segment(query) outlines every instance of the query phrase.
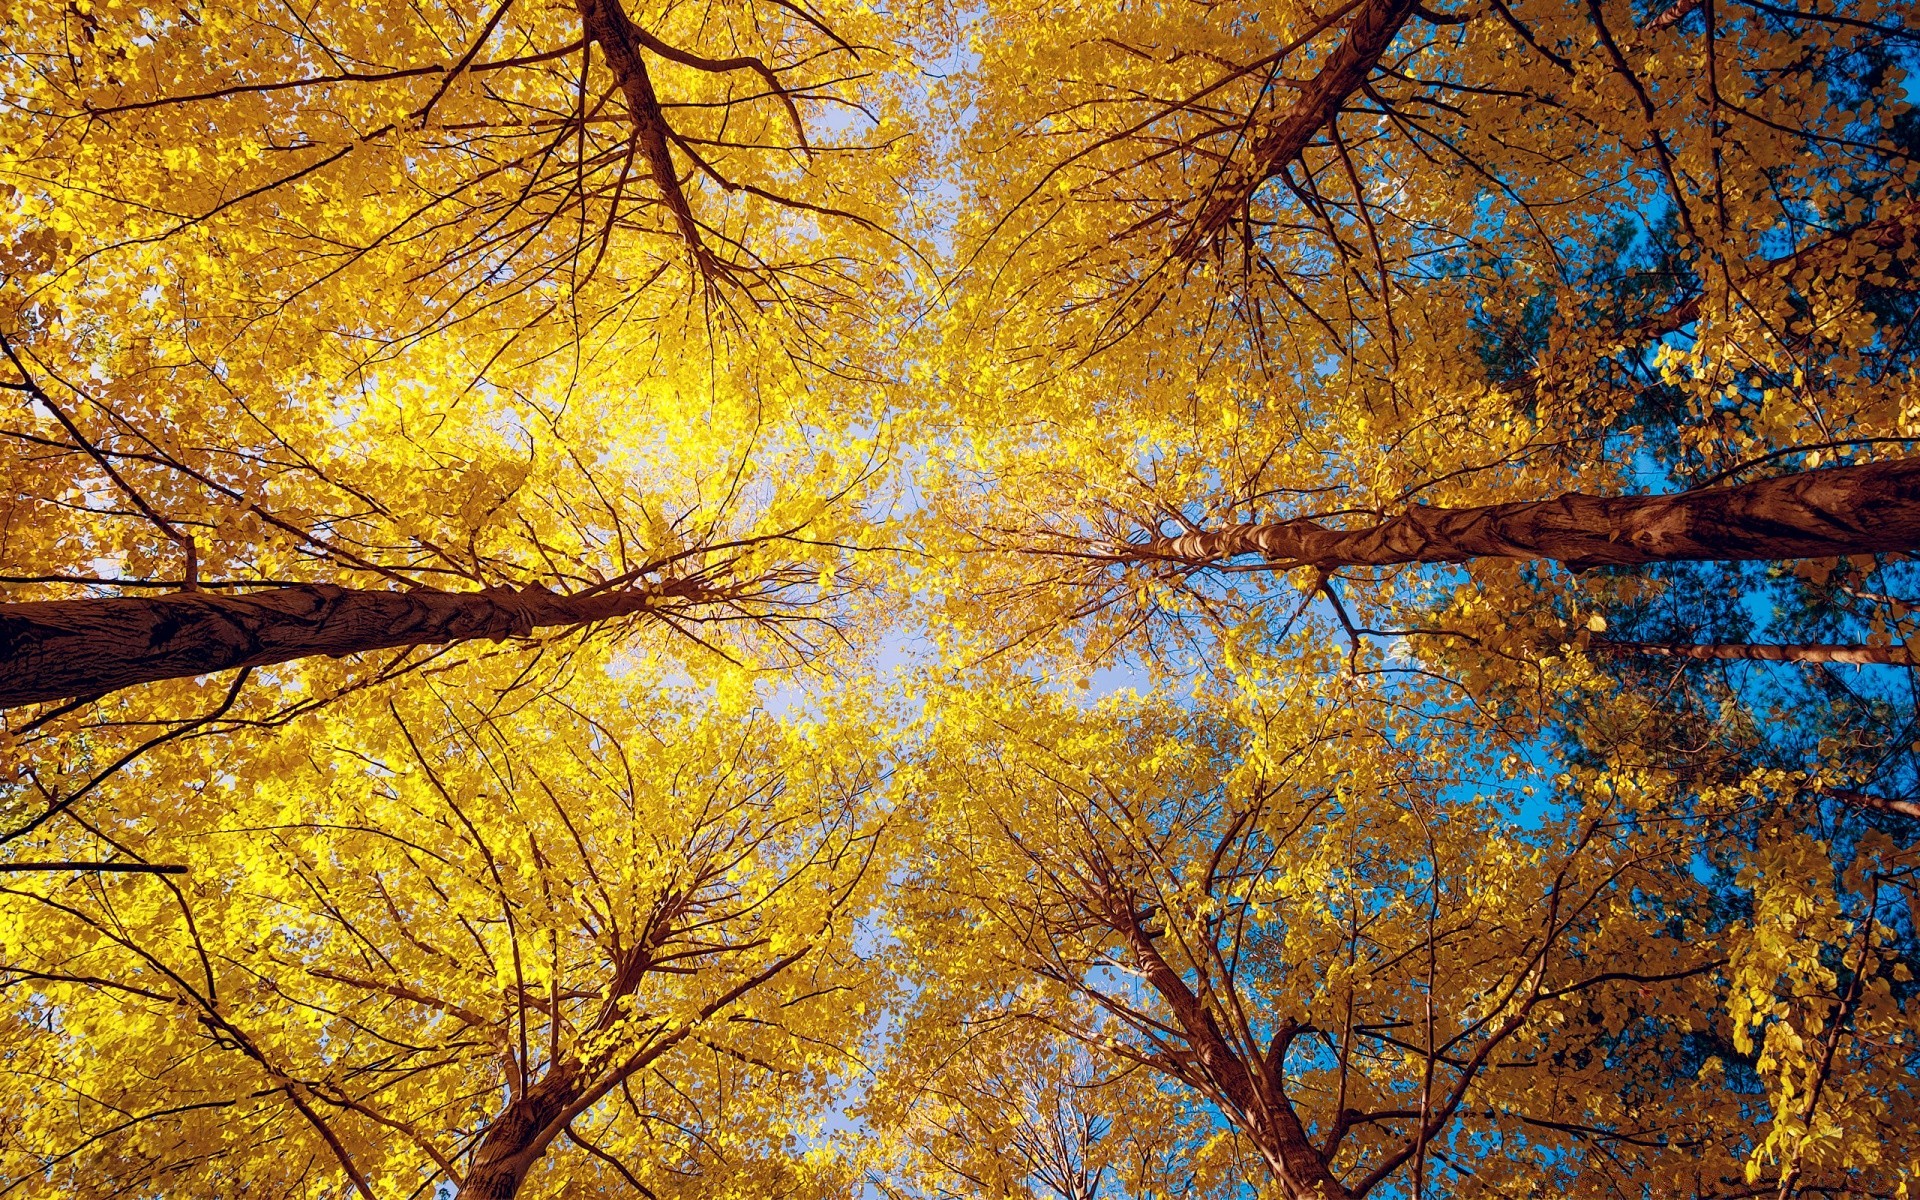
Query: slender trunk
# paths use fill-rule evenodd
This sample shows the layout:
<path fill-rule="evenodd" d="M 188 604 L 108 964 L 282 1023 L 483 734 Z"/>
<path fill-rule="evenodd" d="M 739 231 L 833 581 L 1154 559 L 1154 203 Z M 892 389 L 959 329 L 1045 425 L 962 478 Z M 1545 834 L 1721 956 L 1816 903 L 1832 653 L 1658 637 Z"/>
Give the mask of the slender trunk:
<path fill-rule="evenodd" d="M 535 1163 L 564 1125 L 563 1113 L 583 1095 L 579 1079 L 574 1071 L 562 1069 L 550 1073 L 522 1097 L 517 1097 L 487 1131 L 475 1151 L 473 1162 L 459 1189 L 460 1200 L 513 1200 Z"/>
<path fill-rule="evenodd" d="M 670 130 L 639 49 L 640 36 L 619 0 L 576 0 L 586 36 L 600 48 L 627 103 L 633 139 L 682 238 L 704 277 L 714 278 L 720 267 L 706 245 L 681 183 L 669 149 Z"/>
<path fill-rule="evenodd" d="M 474 1151 L 473 1165 L 459 1188 L 460 1200 L 511 1200 L 547 1147 L 582 1112 L 588 1110 L 622 1080 L 650 1066 L 685 1042 L 697 1026 L 747 993 L 773 979 L 811 952 L 807 945 L 768 964 L 703 1005 L 691 1021 L 654 1040 L 609 1072 L 565 1057 L 523 1095 L 516 1098 L 488 1130 Z M 665 943 L 664 928 L 661 939 L 626 961 L 608 988 L 599 1022 L 593 1027 L 595 1035 L 606 1032 L 628 1010 L 618 1002 L 631 994 L 655 963 L 650 952 Z"/>
<path fill-rule="evenodd" d="M 1262 1155 L 1287 1200 L 1350 1200 L 1351 1193 L 1332 1175 L 1325 1157 L 1313 1146 L 1278 1078 L 1263 1080 L 1254 1073 L 1226 1037 L 1206 1003 L 1163 956 L 1135 914 L 1132 895 L 1108 906 L 1103 918 L 1127 941 L 1142 975 L 1167 1004 L 1191 1050 L 1195 1064 L 1241 1116 L 1241 1128 Z"/>
<path fill-rule="evenodd" d="M 1588 648 L 1600 652 L 1621 655 L 1640 655 L 1714 661 L 1766 661 L 1817 664 L 1822 663 L 1911 666 L 1916 665 L 1910 652 L 1903 646 L 1797 644 L 1683 644 L 1595 641 Z"/>
<path fill-rule="evenodd" d="M 1190 257 L 1244 211 L 1256 190 L 1291 164 L 1325 130 L 1348 98 L 1359 89 L 1406 20 L 1419 6 L 1418 0 L 1367 0 L 1346 25 L 1346 37 L 1313 79 L 1302 87 L 1293 108 L 1265 129 L 1254 144 L 1250 163 L 1243 167 L 1227 166 L 1176 246 L 1176 253 Z"/>
<path fill-rule="evenodd" d="M 1880 796 L 1849 789 L 1830 789 L 1819 789 L 1825 795 L 1857 807 L 1898 814 L 1920 820 L 1920 800 Z"/>
<path fill-rule="evenodd" d="M 45 701 L 96 696 L 140 683 L 285 662 L 314 655 L 340 656 L 406 646 L 524 635 L 539 627 L 574 626 L 644 612 L 663 602 L 698 600 L 703 593 L 690 583 L 567 597 L 536 588 L 518 592 L 504 588 L 472 592 L 355 590 L 324 584 L 309 584 L 243 594 L 179 593 L 149 598 L 95 598 L 0 605 L 0 709 Z"/>
<path fill-rule="evenodd" d="M 1819 239 L 1786 256 L 1758 264 L 1757 273 L 1791 276 L 1805 269 L 1826 270 L 1844 261 L 1849 252 L 1858 248 L 1897 254 L 1914 231 L 1920 230 L 1920 203 L 1909 202 L 1891 206 L 1892 211 L 1868 223 Z M 1662 313 L 1650 317 L 1639 327 L 1643 335 L 1657 338 L 1681 330 L 1699 317 L 1702 297 L 1697 291 Z M 1652 24 L 1657 29 L 1673 14 L 1686 15 L 1700 0 L 1679 0 Z"/>
<path fill-rule="evenodd" d="M 1702 0 L 1676 0 L 1669 7 L 1657 15 L 1652 21 L 1648 22 L 1647 28 L 1654 30 L 1665 30 L 1675 25 L 1700 6 Z"/>
<path fill-rule="evenodd" d="M 1455 508 L 1417 506 L 1376 526 L 1351 530 L 1332 529 L 1307 519 L 1265 524 L 1247 523 L 1124 547 L 1119 559 L 1205 565 L 1253 554 L 1279 566 L 1312 565 L 1328 569 L 1420 563 L 1459 563 L 1479 558 L 1552 559 L 1577 569 L 1674 561 L 1778 560 L 1887 552 L 1920 552 L 1920 458 L 1802 472 L 1742 485 L 1657 496 L 1605 497 L 1571 493 L 1550 500 Z"/>

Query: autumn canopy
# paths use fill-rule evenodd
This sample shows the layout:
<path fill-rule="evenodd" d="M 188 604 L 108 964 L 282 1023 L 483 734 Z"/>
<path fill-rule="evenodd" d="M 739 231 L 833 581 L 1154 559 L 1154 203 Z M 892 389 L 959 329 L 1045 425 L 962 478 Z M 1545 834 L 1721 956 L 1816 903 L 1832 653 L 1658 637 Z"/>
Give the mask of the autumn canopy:
<path fill-rule="evenodd" d="M 710 0 L 8 0 L 0 38 L 0 1197 L 1407 1200 L 1424 1197 L 1920 1197 L 1920 9 L 1884 0 L 983 0 Z"/>

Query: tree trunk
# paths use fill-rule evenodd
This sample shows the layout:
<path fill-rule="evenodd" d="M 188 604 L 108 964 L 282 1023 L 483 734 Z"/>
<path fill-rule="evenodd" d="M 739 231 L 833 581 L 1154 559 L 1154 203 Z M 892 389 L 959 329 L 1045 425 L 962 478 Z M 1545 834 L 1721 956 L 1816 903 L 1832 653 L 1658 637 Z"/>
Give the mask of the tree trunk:
<path fill-rule="evenodd" d="M 1167 961 L 1137 916 L 1134 896 L 1127 894 L 1102 906 L 1098 915 L 1127 942 L 1143 979 L 1163 998 L 1191 1051 L 1193 1062 L 1239 1117 L 1234 1122 L 1255 1145 L 1287 1200 L 1351 1200 L 1351 1193 L 1332 1175 L 1325 1157 L 1312 1144 L 1274 1069 L 1264 1079 L 1254 1072 L 1226 1036 L 1205 1002 Z"/>
<path fill-rule="evenodd" d="M 1920 800 L 1885 797 L 1849 789 L 1820 789 L 1820 793 L 1857 807 L 1898 814 L 1920 820 Z"/>
<path fill-rule="evenodd" d="M 577 1075 L 571 1070 L 557 1069 L 512 1102 L 487 1131 L 475 1151 L 473 1162 L 458 1191 L 460 1200 L 513 1200 L 531 1169 L 566 1122 L 563 1114 L 583 1095 Z"/>
<path fill-rule="evenodd" d="M 1255 554 L 1278 566 L 1311 565 L 1327 569 L 1421 563 L 1458 563 L 1480 558 L 1553 559 L 1575 569 L 1675 561 L 1785 560 L 1883 552 L 1920 552 L 1920 458 L 1803 472 L 1736 486 L 1645 497 L 1566 494 L 1552 500 L 1457 508 L 1415 507 L 1378 525 L 1342 531 L 1305 519 L 1266 524 L 1249 523 L 1122 547 L 1116 559 L 1206 565 Z"/>
<path fill-rule="evenodd" d="M 621 0 L 576 0 L 585 34 L 602 52 L 627 103 L 634 142 L 648 166 L 652 180 L 703 277 L 711 279 L 719 272 L 718 264 L 705 244 L 698 222 L 691 209 L 668 146 L 668 126 L 648 72 L 639 51 L 639 32 L 627 15 Z"/>
<path fill-rule="evenodd" d="M 1302 86 L 1292 110 L 1264 129 L 1253 146 L 1252 161 L 1242 168 L 1229 165 L 1209 191 L 1196 217 L 1176 245 L 1176 254 L 1190 258 L 1244 212 L 1252 197 L 1265 182 L 1282 172 L 1333 120 L 1346 100 L 1360 88 L 1403 24 L 1419 5 L 1418 0 L 1367 0 L 1346 25 L 1346 37 L 1311 81 Z"/>
<path fill-rule="evenodd" d="M 38 702 L 99 695 L 140 683 L 285 662 L 314 655 L 340 656 L 406 646 L 528 635 L 537 627 L 574 626 L 647 611 L 662 602 L 700 600 L 706 593 L 697 585 L 681 583 L 654 589 L 628 589 L 565 597 L 537 588 L 517 592 L 503 587 L 474 592 L 354 590 L 321 583 L 244 594 L 177 593 L 151 598 L 99 598 L 0 605 L 0 709 Z"/>
<path fill-rule="evenodd" d="M 1903 646 L 1800 644 L 1684 644 L 1593 641 L 1588 648 L 1594 651 L 1622 655 L 1640 655 L 1713 661 L 1766 661 L 1815 664 L 1822 663 L 1916 666 L 1912 654 Z"/>

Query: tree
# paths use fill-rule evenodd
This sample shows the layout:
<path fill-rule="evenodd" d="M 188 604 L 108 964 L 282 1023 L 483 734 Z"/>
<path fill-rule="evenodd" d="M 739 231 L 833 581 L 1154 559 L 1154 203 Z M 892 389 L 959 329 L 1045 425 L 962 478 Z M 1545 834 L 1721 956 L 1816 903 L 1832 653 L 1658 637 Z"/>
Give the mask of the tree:
<path fill-rule="evenodd" d="M 892 30 L 883 18 L 856 9 L 742 4 L 698 13 L 594 3 L 556 8 L 507 1 L 419 10 L 324 6 L 289 28 L 272 7 L 242 1 L 80 12 L 54 5 L 18 10 L 8 29 L 8 106 L 36 135 L 9 146 L 9 170 L 33 244 L 60 250 L 28 295 L 57 306 L 66 295 L 126 296 L 112 274 L 131 265 L 165 268 L 167 298 L 147 308 L 163 320 L 212 304 L 241 328 L 209 331 L 213 347 L 238 334 L 288 335 L 270 354 L 305 353 L 312 333 L 352 333 L 328 308 L 355 311 L 374 360 L 434 330 L 465 322 L 559 346 L 585 325 L 670 311 L 677 288 L 622 315 L 665 272 L 688 275 L 694 287 L 731 287 L 740 301 L 808 305 L 812 288 L 842 284 L 858 258 L 846 239 L 876 224 L 890 198 L 865 188 L 890 136 L 872 82 L 886 75 Z M 824 253 L 807 228 L 818 217 L 837 229 L 837 247 Z M 528 331 L 550 322 L 559 341 Z"/>
<path fill-rule="evenodd" d="M 605 671 L 609 651 L 649 657 L 687 653 L 698 670 L 800 663 L 847 616 L 842 572 L 872 535 L 859 520 L 858 500 L 875 478 L 874 453 L 849 444 L 842 460 L 815 457 L 793 421 L 775 422 L 756 396 L 711 386 L 697 410 L 682 401 L 698 374 L 635 381 L 617 412 L 555 402 L 502 444 L 499 409 L 431 391 L 366 404 L 352 441 L 287 442 L 269 458 L 212 446 L 178 451 L 146 442 L 139 425 L 121 425 L 78 476 L 85 500 L 56 472 L 14 499 L 20 534 L 6 547 L 20 577 L 47 599 L 2 606 L 10 639 L 6 702 L 57 701 L 15 722 L 7 838 L 72 806 L 158 738 L 263 732 L 335 697 L 428 670 L 462 672 L 472 686 L 535 694 L 575 675 Z M 93 439 L 64 434 L 42 407 L 17 440 L 67 467 Z M 197 543 L 198 574 L 173 575 L 155 559 L 195 560 L 156 532 L 166 526 Z M 225 703 L 203 700 L 191 677 L 236 668 Z M 618 636 L 637 627 L 654 635 L 597 647 L 585 635 Z M 142 679 L 165 681 L 87 703 Z M 461 645 L 470 638 L 509 639 L 507 647 Z"/>
<path fill-rule="evenodd" d="M 273 5 L 230 0 L 131 8 L 32 1 L 0 29 L 0 475 L 0 702 L 0 1018 L 8 1027 L 0 1167 L 19 1191 L 562 1194 L 1288 1196 L 1896 1193 L 1916 1177 L 1911 672 L 1725 664 L 1768 654 L 1906 663 L 1913 637 L 1916 254 L 1912 17 L 1860 0 L 1811 11 L 1752 1 L 1503 0 L 1449 9 L 1385 0 L 1322 6 L 708 4 Z"/>
<path fill-rule="evenodd" d="M 408 592 L 349 590 L 326 584 L 292 584 L 267 593 L 220 598 L 195 591 L 152 599 L 129 598 L 51 601 L 3 606 L 7 684 L 0 686 L 0 707 L 54 700 L 91 699 L 132 684 L 282 663 L 320 654 L 334 657 L 486 638 L 529 637 L 542 627 L 583 628 L 600 622 L 685 607 L 726 604 L 776 595 L 780 579 L 762 579 L 740 589 L 710 588 L 698 580 L 676 579 L 651 589 L 623 588 L 563 597 L 533 585 L 519 592 L 506 588 L 463 594 L 424 589 Z M 686 619 L 700 621 L 698 609 Z"/>
<path fill-rule="evenodd" d="M 1709 888 L 1677 867 L 1693 855 L 1741 854 L 1736 817 L 1763 778 L 1739 780 L 1682 816 L 1671 775 L 1630 764 L 1561 776 L 1561 806 L 1485 789 L 1472 739 L 1426 730 L 1401 694 L 1315 696 L 1312 684 L 1271 677 L 1239 703 L 1222 696 L 1188 714 L 1154 696 L 1077 708 L 1033 690 L 972 697 L 939 714 L 923 776 L 925 831 L 902 936 L 932 983 L 917 1005 L 947 1028 L 1029 1023 L 1052 1029 L 1117 1077 L 1130 1069 L 1155 1075 L 1250 1149 L 1278 1195 L 1316 1197 L 1548 1187 L 1562 1194 L 1711 1194 L 1748 1185 L 1775 1164 L 1780 1187 L 1891 1189 L 1907 1167 L 1877 1148 L 1908 1144 L 1912 1014 L 1892 993 L 1909 978 L 1875 900 L 1826 927 L 1787 897 L 1821 892 L 1818 850 L 1788 836 L 1803 860 L 1777 878 L 1764 866 L 1755 921 L 1732 920 Z M 902 1051 L 908 1078 L 953 1053 L 933 1036 Z M 1813 944 L 1845 950 L 1845 967 L 1817 966 Z M 1757 1003 L 1769 1047 L 1755 1060 Z M 1098 1106 L 1107 1094 L 1089 1086 L 1077 1102 Z M 1807 1105 L 1809 1077 L 1832 1089 Z"/>
<path fill-rule="evenodd" d="M 823 112 L 860 107 L 889 57 L 869 16 L 758 7 L 665 17 L 649 31 L 614 4 L 540 12 L 509 1 L 478 9 L 312 11 L 291 31 L 269 5 L 21 11 L 7 29 L 0 90 L 20 137 L 0 160 L 9 256 L 0 266 L 0 322 L 16 409 L 7 431 L 9 599 L 68 604 L 11 614 L 18 666 L 43 682 L 6 691 L 13 704 L 316 654 L 356 653 L 646 613 L 694 625 L 771 619 L 804 604 L 793 583 L 821 576 L 821 548 L 843 532 L 818 518 L 853 505 L 873 456 L 843 444 L 844 474 L 783 461 L 840 398 L 811 394 L 810 354 L 855 374 L 868 365 L 842 323 L 884 285 L 870 255 L 887 197 L 849 189 L 839 163 L 888 159 L 844 120 L 824 145 L 808 133 Z M 234 647 L 183 634 L 155 662 L 144 642 L 114 661 L 101 619 L 141 638 L 182 612 L 207 616 Z M 104 577 L 149 590 L 169 582 L 200 597 L 88 605 L 73 589 Z M 78 630 L 98 664 L 60 683 L 46 673 Z M 318 587 L 271 597 L 224 595 L 253 585 Z M 686 395 L 706 394 L 697 447 Z M 344 628 L 369 605 L 378 630 Z M 827 489 L 802 498 L 789 485 L 804 477 Z M 761 357 L 769 339 L 797 353 Z"/>
<path fill-rule="evenodd" d="M 1242 1165 L 1227 1148 L 1207 1145 L 1209 1129 L 1194 1126 L 1176 1098 L 1145 1072 L 1116 1069 L 1049 1028 L 1018 1016 L 998 1021 L 943 988 L 941 997 L 917 1008 L 908 1038 L 914 1053 L 895 1057 L 863 1109 L 878 1134 L 870 1184 L 888 1196 L 945 1197 L 1028 1194 L 1053 1200 L 1100 1200 L 1103 1196 L 1206 1195 L 1221 1178 L 1234 1179 Z"/>
<path fill-rule="evenodd" d="M 90 1196 L 159 1189 L 411 1193 L 449 1181 L 465 1196 L 559 1195 L 583 1189 L 689 1196 L 737 1188 L 805 1195 L 836 1186 L 832 1163 L 794 1150 L 815 1121 L 822 1090 L 855 1062 L 878 981 L 850 940 L 885 871 L 872 758 L 827 726 L 780 723 L 747 707 L 633 710 L 550 698 L 501 709 L 484 698 L 431 686 L 310 717 L 272 750 L 240 757 L 205 749 L 205 766 L 226 770 L 219 803 L 122 819 L 98 834 L 131 859 L 185 858 L 192 873 L 177 885 L 158 877 L 8 879 L 0 906 L 1 986 L 14 1001 L 5 1085 L 17 1101 L 0 1137 L 0 1175 L 27 1194 Z"/>
<path fill-rule="evenodd" d="M 271 5 L 18 11 L 4 29 L 0 315 L 12 406 L 4 446 L 12 704 L 54 701 L 10 725 L 4 838 L 29 855 L 62 847 L 116 865 L 160 855 L 188 876 L 114 872 L 153 889 L 94 888 L 95 874 L 9 876 L 3 973 L 19 1047 L 8 1086 L 65 1089 L 0 1139 L 9 1184 L 92 1195 L 144 1188 L 412 1191 L 446 1180 L 477 1196 L 550 1188 L 831 1187 L 831 1164 L 789 1156 L 865 1027 L 829 1013 L 872 986 L 847 941 L 877 871 L 871 771 L 824 734 L 754 716 L 752 670 L 804 662 L 846 622 L 847 554 L 872 538 L 857 512 L 879 473 L 884 421 L 817 452 L 819 427 L 846 433 L 810 359 L 856 379 L 872 365 L 853 320 L 886 287 L 870 253 L 893 196 L 871 189 L 882 105 L 849 122 L 887 58 L 869 14 L 755 7 L 634 18 L 612 5 L 566 13 L 510 3 L 482 8 L 309 10 L 291 27 Z M 150 1033 L 111 1053 L 96 1032 L 112 1026 Z M 209 706 L 189 676 L 232 669 Z M 864 158 L 854 195 L 840 164 Z M 698 679 L 671 694 L 676 661 Z"/>
<path fill-rule="evenodd" d="M 981 60 L 959 83 L 979 113 L 955 162 L 968 190 L 956 300 L 942 332 L 954 450 L 935 490 L 961 534 L 952 555 L 1008 556 L 1003 569 L 976 568 L 977 587 L 1026 598 L 1022 633 L 1118 607 L 1144 622 L 1170 593 L 1194 609 L 1258 589 L 1265 566 L 1324 560 L 1358 627 L 1461 630 L 1519 656 L 1569 640 L 1559 635 L 1528 645 L 1403 603 L 1437 573 L 1368 570 L 1424 544 L 1443 563 L 1490 551 L 1584 562 L 1620 527 L 1607 512 L 1544 509 L 1562 495 L 1645 496 L 1900 453 L 1911 444 L 1900 398 L 1912 368 L 1913 114 L 1898 86 L 1912 29 L 1873 10 L 1821 14 L 1722 4 L 1658 24 L 1612 4 L 1503 5 L 1455 12 L 1377 4 L 1221 22 L 1195 11 L 993 8 L 975 32 Z M 1586 539 L 1580 548 L 1532 535 L 1447 546 L 1438 522 L 1550 512 Z M 1396 552 L 1319 540 L 1313 526 L 1406 535 Z M 1223 579 L 1228 544 L 1267 560 Z M 1757 537 L 1714 556 L 1792 554 Z M 1532 608 L 1540 588 L 1527 584 L 1488 611 Z M 1302 594 L 1289 587 L 1273 598 L 1285 613 Z M 1271 556 L 1246 540 L 1266 528 Z"/>

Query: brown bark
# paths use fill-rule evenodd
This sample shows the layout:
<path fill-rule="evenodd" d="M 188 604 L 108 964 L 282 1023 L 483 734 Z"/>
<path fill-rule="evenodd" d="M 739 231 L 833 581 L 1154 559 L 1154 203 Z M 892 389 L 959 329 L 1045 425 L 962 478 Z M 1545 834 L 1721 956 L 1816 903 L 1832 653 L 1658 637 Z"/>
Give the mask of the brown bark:
<path fill-rule="evenodd" d="M 1846 789 L 1821 789 L 1823 794 L 1858 807 L 1893 813 L 1920 820 L 1920 800 L 1887 797 Z"/>
<path fill-rule="evenodd" d="M 707 247 L 683 189 L 668 146 L 668 126 L 640 52 L 642 37 L 618 0 L 576 0 L 586 36 L 600 48 L 627 102 L 634 141 L 674 222 L 703 276 L 710 279 L 720 273 L 720 265 Z"/>
<path fill-rule="evenodd" d="M 1480 558 L 1555 559 L 1575 569 L 1675 561 L 1783 560 L 1885 552 L 1920 552 L 1920 460 L 1897 460 L 1799 473 L 1736 486 L 1645 497 L 1606 497 L 1569 493 L 1552 500 L 1456 508 L 1417 506 L 1378 525 L 1352 530 L 1331 529 L 1309 518 L 1268 524 L 1248 523 L 1126 546 L 1113 557 L 1123 561 L 1209 565 L 1252 554 L 1280 566 L 1311 565 L 1328 569 L 1422 563 L 1458 563 Z"/>
<path fill-rule="evenodd" d="M 1321 70 L 1303 88 L 1292 110 L 1264 130 L 1254 143 L 1250 162 L 1243 166 L 1226 168 L 1175 249 L 1178 255 L 1192 256 L 1244 211 L 1256 190 L 1284 170 L 1333 119 L 1347 99 L 1364 83 L 1377 61 L 1411 14 L 1419 7 L 1419 0 L 1367 0 L 1347 24 L 1345 40 L 1327 59 Z"/>
<path fill-rule="evenodd" d="M 473 1165 L 458 1188 L 461 1200 L 513 1200 L 529 1172 L 554 1139 L 568 1130 L 568 1125 L 630 1075 L 654 1063 L 687 1040 L 699 1024 L 778 975 L 810 953 L 807 947 L 779 958 L 701 1007 L 692 1023 L 681 1025 L 609 1071 L 573 1060 L 557 1061 L 540 1080 L 514 1099 L 489 1128 L 474 1151 Z M 656 966 L 650 951 L 665 941 L 663 937 L 625 961 L 610 986 L 594 1033 L 603 1033 L 626 1013 L 619 998 L 632 995 L 647 972 Z"/>
<path fill-rule="evenodd" d="M 1916 665 L 1910 652 L 1903 646 L 1799 644 L 1684 644 L 1594 641 L 1589 648 L 1599 652 L 1627 655 L 1642 655 L 1712 661 L 1768 661 L 1811 664 L 1830 663 L 1861 665 Z"/>
<path fill-rule="evenodd" d="M 488 1130 L 475 1152 L 474 1160 L 458 1191 L 463 1200 L 513 1200 L 531 1169 L 566 1122 L 568 1111 L 584 1094 L 576 1071 L 558 1066 L 524 1095 L 514 1099 Z"/>
<path fill-rule="evenodd" d="M 1701 0 L 1676 0 L 1671 5 L 1649 22 L 1647 28 L 1655 30 L 1665 30 L 1677 24 L 1693 11 L 1700 6 Z"/>
<path fill-rule="evenodd" d="M 1277 1078 L 1271 1072 L 1252 1070 L 1224 1033 L 1207 1004 L 1186 983 L 1159 950 L 1134 913 L 1131 896 L 1113 897 L 1107 921 L 1124 938 L 1147 982 L 1166 1002 L 1192 1052 L 1192 1067 L 1241 1114 L 1244 1131 L 1266 1161 L 1288 1200 L 1349 1200 L 1351 1193 L 1331 1174 L 1325 1157 L 1314 1147 Z"/>
<path fill-rule="evenodd" d="M 155 864 L 126 861 L 93 862 L 85 861 L 0 862 L 0 872 L 81 872 L 92 871 L 122 873 L 172 874 L 187 874 L 189 867 L 179 864 Z"/>
<path fill-rule="evenodd" d="M 525 635 L 540 627 L 577 626 L 647 611 L 663 603 L 697 601 L 707 595 L 698 585 L 682 583 L 651 589 L 628 589 L 567 597 L 535 588 L 519 592 L 504 588 L 472 592 L 354 590 L 321 583 L 242 594 L 179 593 L 150 598 L 95 598 L 0 605 L 0 708 L 106 693 L 140 683 L 285 662 L 314 655 L 341 656 L 398 647 Z"/>

